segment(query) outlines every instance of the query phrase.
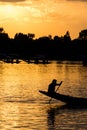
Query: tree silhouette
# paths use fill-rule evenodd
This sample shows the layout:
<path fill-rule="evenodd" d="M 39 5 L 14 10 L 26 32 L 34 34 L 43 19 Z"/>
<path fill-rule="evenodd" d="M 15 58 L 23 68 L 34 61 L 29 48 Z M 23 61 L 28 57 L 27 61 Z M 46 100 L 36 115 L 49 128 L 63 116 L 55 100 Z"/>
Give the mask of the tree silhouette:
<path fill-rule="evenodd" d="M 68 30 L 64 36 L 64 40 L 66 43 L 70 43 L 71 41 L 71 39 L 69 31 Z"/>
<path fill-rule="evenodd" d="M 4 30 L 1 26 L 0 29 L 0 33 L 4 33 Z"/>
<path fill-rule="evenodd" d="M 33 40 L 33 39 L 35 36 L 35 34 L 29 33 L 28 34 L 28 38 Z"/>
<path fill-rule="evenodd" d="M 87 40 L 87 29 L 83 30 L 79 33 L 79 39 L 82 39 Z"/>
<path fill-rule="evenodd" d="M 21 58 L 29 59 L 30 57 L 31 59 L 36 56 L 42 55 L 47 59 L 49 59 L 54 60 L 52 59 L 59 60 L 57 59 L 66 60 L 76 60 L 81 59 L 80 56 L 83 55 L 87 55 L 87 29 L 83 30 L 82 29 L 79 33 L 79 37 L 76 39 L 71 40 L 70 33 L 69 31 L 66 32 L 64 36 L 60 36 L 56 35 L 52 38 L 52 36 L 51 35 L 45 36 L 40 37 L 35 39 L 35 34 L 33 33 L 24 34 L 20 32 L 21 33 L 16 33 L 13 39 L 8 37 L 10 36 L 6 33 L 5 34 L 4 28 L 1 27 L 0 30 L 0 53 L 3 53 L 8 54 L 8 55 L 13 53 L 16 54 L 20 55 Z"/>

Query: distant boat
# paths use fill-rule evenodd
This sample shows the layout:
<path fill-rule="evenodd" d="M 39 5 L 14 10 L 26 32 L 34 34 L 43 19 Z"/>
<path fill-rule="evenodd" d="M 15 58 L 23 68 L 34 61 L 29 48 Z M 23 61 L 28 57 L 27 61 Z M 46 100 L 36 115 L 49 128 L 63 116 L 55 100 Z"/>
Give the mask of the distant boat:
<path fill-rule="evenodd" d="M 49 93 L 45 91 L 39 90 L 39 92 L 45 95 L 50 97 L 61 101 L 69 105 L 74 105 L 79 106 L 77 105 L 82 106 L 87 106 L 87 98 L 83 98 L 70 96 L 57 93 L 49 94 Z"/>

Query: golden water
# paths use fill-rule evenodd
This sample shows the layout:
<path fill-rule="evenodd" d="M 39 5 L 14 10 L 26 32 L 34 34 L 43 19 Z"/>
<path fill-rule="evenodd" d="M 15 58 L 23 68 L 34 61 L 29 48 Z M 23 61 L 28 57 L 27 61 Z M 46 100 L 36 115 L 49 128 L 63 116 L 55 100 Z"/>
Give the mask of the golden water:
<path fill-rule="evenodd" d="M 68 62 L 58 63 L 54 61 L 52 63 L 48 64 L 28 64 L 22 61 L 20 64 L 14 64 L 0 63 L 0 130 L 87 130 L 87 108 L 82 109 L 80 108 L 75 109 L 71 108 L 67 108 L 62 107 L 63 103 L 56 100 L 52 99 L 51 104 L 49 104 L 49 100 L 50 98 L 43 95 L 38 92 L 40 90 L 47 90 L 47 86 L 55 77 L 60 83 L 61 79 L 63 82 L 59 90 L 60 93 L 66 94 L 74 96 L 85 97 L 87 97 L 87 67 L 84 67 L 81 63 L 73 62 Z"/>

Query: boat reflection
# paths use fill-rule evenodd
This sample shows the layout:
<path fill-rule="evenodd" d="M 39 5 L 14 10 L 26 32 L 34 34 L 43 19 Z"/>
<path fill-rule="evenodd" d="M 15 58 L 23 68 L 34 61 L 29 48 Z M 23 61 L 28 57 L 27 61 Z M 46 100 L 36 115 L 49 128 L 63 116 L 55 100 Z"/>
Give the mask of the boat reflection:
<path fill-rule="evenodd" d="M 49 106 L 51 107 L 47 110 L 47 118 L 48 130 L 52 130 L 59 129 L 56 127 L 63 127 L 61 126 L 63 125 L 59 126 L 59 125 L 61 121 L 61 125 L 63 123 L 62 122 L 66 120 L 66 111 L 67 113 L 67 110 L 70 117 L 72 114 L 71 115 L 69 114 L 72 113 L 72 111 L 76 112 L 74 113 L 73 113 L 74 114 L 78 113 L 84 110 L 87 110 L 87 106 L 73 106 L 66 104 L 61 104 L 63 105 L 58 105 L 54 107 L 53 106 Z M 79 114 L 75 115 L 76 116 Z M 65 115 L 65 120 L 64 118 Z"/>

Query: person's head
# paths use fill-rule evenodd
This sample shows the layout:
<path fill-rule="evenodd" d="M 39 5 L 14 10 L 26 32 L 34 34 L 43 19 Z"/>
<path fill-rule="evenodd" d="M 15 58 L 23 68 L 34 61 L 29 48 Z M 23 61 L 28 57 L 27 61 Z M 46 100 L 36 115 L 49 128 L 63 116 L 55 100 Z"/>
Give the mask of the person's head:
<path fill-rule="evenodd" d="M 52 83 L 56 84 L 57 80 L 55 78 L 54 80 L 53 78 Z"/>

